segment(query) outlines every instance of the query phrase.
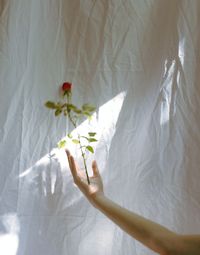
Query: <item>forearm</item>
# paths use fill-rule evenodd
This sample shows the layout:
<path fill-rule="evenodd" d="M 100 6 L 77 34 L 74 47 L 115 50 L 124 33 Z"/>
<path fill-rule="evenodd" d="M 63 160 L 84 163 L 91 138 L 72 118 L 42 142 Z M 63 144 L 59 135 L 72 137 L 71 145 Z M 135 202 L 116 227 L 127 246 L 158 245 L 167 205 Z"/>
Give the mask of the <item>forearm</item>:
<path fill-rule="evenodd" d="M 71 172 L 75 183 L 92 204 L 114 222 L 122 229 L 143 244 L 158 253 L 164 255 L 168 254 L 172 255 L 196 255 L 200 254 L 200 236 L 184 236 L 178 235 L 170 231 L 164 227 L 158 224 L 144 218 L 120 206 L 104 196 L 103 188 L 103 184 L 97 165 L 96 161 L 93 161 L 92 167 L 93 175 L 90 179 L 90 184 L 88 185 L 87 181 L 88 180 L 84 179 L 83 172 L 79 168 L 70 152 L 66 151 L 68 159 Z"/>
<path fill-rule="evenodd" d="M 106 197 L 102 195 L 95 198 L 94 206 L 114 222 L 122 229 L 134 238 L 156 252 L 161 254 L 166 252 L 168 246 L 170 247 L 172 243 L 171 243 L 174 238 L 175 234 L 162 226 L 158 224 L 144 218 L 124 208 L 123 208 Z"/>

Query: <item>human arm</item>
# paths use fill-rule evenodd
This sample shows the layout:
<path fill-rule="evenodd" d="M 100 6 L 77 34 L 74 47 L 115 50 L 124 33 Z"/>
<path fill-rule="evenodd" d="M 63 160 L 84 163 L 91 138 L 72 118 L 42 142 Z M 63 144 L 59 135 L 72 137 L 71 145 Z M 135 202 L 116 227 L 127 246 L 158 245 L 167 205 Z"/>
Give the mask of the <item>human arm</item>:
<path fill-rule="evenodd" d="M 149 248 L 158 253 L 164 255 L 191 255 L 196 255 L 200 254 L 200 236 L 185 236 L 179 235 L 158 224 L 136 214 L 120 206 L 105 196 L 103 188 L 103 184 L 102 179 L 99 173 L 98 167 L 95 160 L 92 165 L 93 172 L 93 176 L 89 178 L 91 183 L 92 184 L 88 185 L 84 172 L 80 170 L 77 164 L 74 159 L 71 155 L 68 150 L 67 153 L 69 164 L 73 177 L 75 183 L 78 187 L 92 204 L 96 208 L 104 214 L 111 220 L 114 222 L 122 229 L 134 238 Z"/>

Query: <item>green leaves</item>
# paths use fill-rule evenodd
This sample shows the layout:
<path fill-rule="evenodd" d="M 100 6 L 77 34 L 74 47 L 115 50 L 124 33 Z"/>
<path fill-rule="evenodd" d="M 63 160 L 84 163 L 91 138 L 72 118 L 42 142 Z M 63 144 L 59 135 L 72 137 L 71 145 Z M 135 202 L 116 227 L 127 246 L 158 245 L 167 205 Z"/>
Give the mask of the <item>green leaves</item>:
<path fill-rule="evenodd" d="M 85 115 L 90 121 L 92 118 L 92 114 L 95 110 L 96 108 L 92 105 L 88 104 L 84 104 L 83 106 L 82 104 L 82 114 Z"/>
<path fill-rule="evenodd" d="M 55 103 L 51 101 L 47 101 L 45 104 L 46 107 L 50 109 L 56 109 L 57 108 Z"/>
<path fill-rule="evenodd" d="M 80 138 L 83 138 L 87 140 L 88 144 L 87 146 L 81 146 L 83 147 L 81 148 L 85 147 L 85 150 L 86 148 L 89 152 L 94 153 L 94 151 L 93 147 L 89 145 L 89 144 L 93 142 L 97 142 L 98 140 L 93 137 L 97 134 L 93 132 L 89 132 L 88 135 L 89 133 L 89 137 L 85 136 L 80 136 Z M 81 145 L 81 142 L 80 143 Z"/>
<path fill-rule="evenodd" d="M 72 139 L 72 142 L 76 144 L 80 144 L 80 141 L 77 139 Z"/>
<path fill-rule="evenodd" d="M 94 132 L 88 132 L 88 135 L 91 137 L 93 137 L 97 134 Z"/>
<path fill-rule="evenodd" d="M 67 136 L 69 136 L 67 137 L 71 139 L 73 137 L 72 134 L 69 133 Z"/>
<path fill-rule="evenodd" d="M 70 119 L 68 120 L 71 121 L 74 127 L 76 128 L 76 121 L 81 118 L 83 117 L 87 117 L 89 121 L 90 120 L 91 120 L 93 112 L 96 110 L 96 107 L 88 103 L 82 105 L 81 109 L 71 103 L 71 94 L 66 94 L 67 98 L 65 97 L 66 101 L 64 102 L 59 102 L 47 101 L 45 104 L 46 107 L 52 110 L 54 110 L 54 116 L 58 116 L 62 114 Z M 99 141 L 95 138 L 96 134 L 95 132 L 88 132 L 87 135 L 83 136 L 79 135 L 75 137 L 70 134 L 68 134 L 66 138 L 58 142 L 58 148 L 64 148 L 68 142 L 68 138 L 73 143 L 80 146 L 81 151 L 85 158 L 85 152 L 87 151 L 93 153 L 94 153 L 94 148 L 89 144 Z"/>
<path fill-rule="evenodd" d="M 78 109 L 75 105 L 71 104 L 64 104 L 64 106 L 66 106 L 68 110 L 74 110 Z"/>
<path fill-rule="evenodd" d="M 82 105 L 81 109 L 80 109 L 73 104 L 69 103 L 63 103 L 63 104 L 60 102 L 56 103 L 52 101 L 47 101 L 45 104 L 46 107 L 50 109 L 55 110 L 54 114 L 57 118 L 62 112 L 66 117 L 70 115 L 70 120 L 74 120 L 74 121 L 84 116 L 88 118 L 89 122 L 92 118 L 92 114 L 95 110 L 96 108 L 92 105 L 87 103 Z"/>
<path fill-rule="evenodd" d="M 82 106 L 82 110 L 86 112 L 90 112 L 90 113 L 95 111 L 96 107 L 95 107 L 92 105 L 87 103 L 83 105 Z"/>
<path fill-rule="evenodd" d="M 71 112 L 69 111 L 72 111 L 77 114 L 80 115 L 85 115 L 87 118 L 91 118 L 91 114 L 96 108 L 93 106 L 89 104 L 84 104 L 82 107 L 82 109 L 80 109 L 74 105 L 72 104 L 66 104 L 67 110 L 67 111 Z"/>
<path fill-rule="evenodd" d="M 92 142 L 97 142 L 98 140 L 94 138 L 90 138 L 87 140 L 91 143 Z"/>
<path fill-rule="evenodd" d="M 54 114 L 56 115 L 54 116 L 59 116 L 62 112 L 62 105 L 58 102 L 59 103 L 55 103 L 51 101 L 47 101 L 45 104 L 45 105 L 47 108 L 55 110 Z"/>
<path fill-rule="evenodd" d="M 86 149 L 92 153 L 94 153 L 94 151 L 93 147 L 88 145 L 87 147 L 86 145 Z"/>
<path fill-rule="evenodd" d="M 67 142 L 65 141 L 67 140 L 62 140 L 60 141 L 59 141 L 57 145 L 58 145 L 58 149 L 59 147 L 60 149 L 65 147 Z"/>
<path fill-rule="evenodd" d="M 99 141 L 94 138 L 87 137 L 85 136 L 81 136 L 81 138 L 85 138 L 88 142 L 96 142 Z"/>
<path fill-rule="evenodd" d="M 61 109 L 57 109 L 55 112 L 55 116 L 59 116 L 62 112 L 62 110 Z"/>

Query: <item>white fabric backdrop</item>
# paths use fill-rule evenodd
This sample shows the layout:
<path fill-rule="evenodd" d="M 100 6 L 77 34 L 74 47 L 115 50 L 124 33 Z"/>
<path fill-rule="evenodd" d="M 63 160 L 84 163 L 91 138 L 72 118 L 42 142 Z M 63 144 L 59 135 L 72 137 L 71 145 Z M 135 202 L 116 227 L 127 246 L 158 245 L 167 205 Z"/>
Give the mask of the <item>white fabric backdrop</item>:
<path fill-rule="evenodd" d="M 200 168 L 200 98 L 199 74 L 200 52 L 199 48 L 200 38 L 200 0 L 103 0 L 99 1 L 91 0 L 28 0 L 0 0 L 1 19 L 0 24 L 0 97 L 1 108 L 0 121 L 0 254 L 5 255 L 112 255 L 149 255 L 154 253 L 141 245 L 126 234 L 92 207 L 74 186 L 66 161 L 61 152 L 56 159 L 49 157 L 58 142 L 72 128 L 67 121 L 61 118 L 55 119 L 52 113 L 43 106 L 46 100 L 59 98 L 58 87 L 65 81 L 73 81 L 73 101 L 79 105 L 86 102 L 94 103 L 97 107 L 93 125 L 98 130 L 99 138 L 95 153 L 105 184 L 105 193 L 111 198 L 125 207 L 180 233 L 200 233 Z M 72 150 L 78 158 L 77 152 Z"/>

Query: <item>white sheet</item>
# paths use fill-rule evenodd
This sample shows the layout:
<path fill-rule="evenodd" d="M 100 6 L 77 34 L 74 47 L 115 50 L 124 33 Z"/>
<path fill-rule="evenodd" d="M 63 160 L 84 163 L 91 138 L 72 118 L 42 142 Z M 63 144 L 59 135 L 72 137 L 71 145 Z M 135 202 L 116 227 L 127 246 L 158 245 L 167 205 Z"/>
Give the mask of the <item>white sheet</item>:
<path fill-rule="evenodd" d="M 200 225 L 200 172 L 199 168 L 200 162 L 200 89 L 199 82 L 200 4 L 199 0 L 125 0 L 103 0 L 99 1 L 91 0 L 59 0 L 55 1 L 47 0 L 1 0 L 0 5 L 0 100 L 1 104 L 0 125 L 0 254 L 5 255 L 112 255 L 150 255 L 155 254 L 124 233 L 110 221 L 92 207 L 74 186 L 66 161 L 61 152 L 55 160 L 49 157 L 59 140 L 72 128 L 69 123 L 61 118 L 55 119 L 52 113 L 43 106 L 46 100 L 59 98 L 57 87 L 65 81 L 70 81 L 74 83 L 73 96 L 74 102 L 79 105 L 88 101 L 98 106 L 93 125 L 98 130 L 99 138 L 95 153 L 105 185 L 105 193 L 116 202 L 179 233 L 199 233 Z M 77 157 L 77 151 L 71 148 Z M 86 124 L 80 125 L 83 129 Z"/>

